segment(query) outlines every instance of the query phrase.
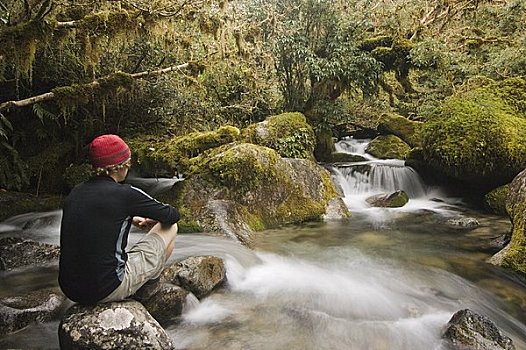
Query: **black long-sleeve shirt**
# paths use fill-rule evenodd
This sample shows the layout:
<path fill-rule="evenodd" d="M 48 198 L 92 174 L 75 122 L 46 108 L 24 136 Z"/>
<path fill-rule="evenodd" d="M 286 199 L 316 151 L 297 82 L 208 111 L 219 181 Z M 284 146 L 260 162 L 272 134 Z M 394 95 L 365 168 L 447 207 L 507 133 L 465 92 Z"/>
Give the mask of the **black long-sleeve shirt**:
<path fill-rule="evenodd" d="M 75 187 L 67 197 L 64 204 L 60 240 L 59 284 L 64 293 L 72 300 L 84 304 L 92 304 L 104 298 L 119 286 L 122 280 L 127 259 L 126 247 L 133 216 L 147 217 L 168 225 L 176 223 L 180 219 L 180 214 L 174 207 L 157 201 L 141 190 L 132 186 L 115 182 L 110 176 L 97 176 Z"/>

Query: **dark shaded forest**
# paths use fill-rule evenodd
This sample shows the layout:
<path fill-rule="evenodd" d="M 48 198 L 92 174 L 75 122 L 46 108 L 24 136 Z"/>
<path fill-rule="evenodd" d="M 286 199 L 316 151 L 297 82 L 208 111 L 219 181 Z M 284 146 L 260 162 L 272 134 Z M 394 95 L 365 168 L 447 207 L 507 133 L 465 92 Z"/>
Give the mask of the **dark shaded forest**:
<path fill-rule="evenodd" d="M 65 190 L 63 173 L 69 165 L 81 163 L 85 156 L 85 144 L 101 133 L 117 133 L 126 137 L 148 135 L 162 139 L 198 131 L 213 130 L 224 125 L 243 127 L 277 113 L 291 111 L 302 112 L 315 131 L 318 141 L 316 156 L 322 161 L 327 140 L 375 130 L 381 115 L 393 112 L 415 121 L 432 121 L 437 107 L 447 98 L 496 81 L 526 76 L 526 2 L 522 0 L 393 1 L 283 0 L 210 1 L 168 0 L 85 0 L 72 2 L 63 0 L 0 0 L 0 188 L 38 193 L 59 193 Z"/>

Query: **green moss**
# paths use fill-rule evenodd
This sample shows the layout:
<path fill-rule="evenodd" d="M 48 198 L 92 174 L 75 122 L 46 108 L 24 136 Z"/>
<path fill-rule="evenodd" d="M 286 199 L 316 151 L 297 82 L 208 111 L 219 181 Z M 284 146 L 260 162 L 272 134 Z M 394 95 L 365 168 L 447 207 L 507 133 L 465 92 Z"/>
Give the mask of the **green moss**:
<path fill-rule="evenodd" d="M 268 117 L 264 122 L 251 125 L 242 131 L 242 140 L 274 149 L 283 157 L 313 159 L 313 152 L 316 145 L 316 138 L 311 126 L 308 124 L 304 115 L 300 113 L 284 113 L 279 115 Z"/>
<path fill-rule="evenodd" d="M 378 36 L 370 38 L 365 39 L 360 46 L 361 49 L 369 52 L 373 50 L 378 47 L 391 47 L 393 44 L 393 39 L 391 36 L 383 35 L 382 36 Z"/>
<path fill-rule="evenodd" d="M 520 273 L 524 277 L 526 277 L 526 238 L 525 231 L 526 229 L 524 219 L 520 220 L 513 220 L 513 227 L 512 238 L 506 255 L 503 260 L 502 266 L 512 269 L 515 271 Z M 523 205 L 523 212 L 526 212 L 526 205 Z"/>
<path fill-rule="evenodd" d="M 398 137 L 394 135 L 383 135 L 378 137 L 371 141 L 367 148 L 367 152 L 376 157 L 382 159 L 405 159 L 408 155 L 411 149 L 403 140 Z"/>
<path fill-rule="evenodd" d="M 74 109 L 81 105 L 89 103 L 89 102 L 94 95 L 98 99 L 121 91 L 122 90 L 130 90 L 134 83 L 134 78 L 129 74 L 121 72 L 116 72 L 106 77 L 98 79 L 96 83 L 77 84 L 73 84 L 69 86 L 59 87 L 52 89 L 54 96 L 54 100 L 62 109 L 69 110 Z"/>
<path fill-rule="evenodd" d="M 481 185 L 495 187 L 511 181 L 516 174 L 526 167 L 526 115 L 517 108 L 522 102 L 521 98 L 514 99 L 513 96 L 503 97 L 509 86 L 509 81 L 504 81 L 474 90 L 448 99 L 441 105 L 437 120 L 426 123 L 422 132 L 424 157 L 432 167 L 448 175 L 461 180 L 473 182 Z"/>
<path fill-rule="evenodd" d="M 486 207 L 492 212 L 496 214 L 503 215 L 507 215 L 506 206 L 506 200 L 510 185 L 508 184 L 499 187 L 487 193 L 484 198 L 484 202 Z"/>
<path fill-rule="evenodd" d="M 385 135 L 390 134 L 397 136 L 412 147 L 417 147 L 421 146 L 421 137 L 420 133 L 423 126 L 423 122 L 418 122 L 412 121 L 400 115 L 393 113 L 384 113 L 381 117 L 378 126 L 378 130 L 380 133 Z"/>
<path fill-rule="evenodd" d="M 214 179 L 224 186 L 229 188 L 232 192 L 240 194 L 259 188 L 261 184 L 272 180 L 275 175 L 274 167 L 277 161 L 278 156 L 274 150 L 267 148 L 260 147 L 250 144 L 241 144 L 233 147 L 217 149 L 214 153 L 206 156 L 206 163 L 202 163 L 196 167 L 202 170 L 205 166 Z"/>
<path fill-rule="evenodd" d="M 388 197 L 386 201 L 386 207 L 393 208 L 403 207 L 409 200 L 409 198 L 407 194 L 403 191 L 398 191 Z"/>
<path fill-rule="evenodd" d="M 192 164 L 198 164 L 202 158 L 194 159 L 206 151 L 234 141 L 238 139 L 240 132 L 238 128 L 231 126 L 223 126 L 216 130 L 204 132 L 195 132 L 166 140 L 161 139 L 157 136 L 140 136 L 129 140 L 129 144 L 132 150 L 132 155 L 135 163 L 142 174 L 149 176 L 173 176 L 174 172 L 178 172 L 187 175 L 192 171 Z"/>
<path fill-rule="evenodd" d="M 15 66 L 17 75 L 21 74 L 27 77 L 31 77 L 31 69 L 35 56 L 37 44 L 47 42 L 54 27 L 49 22 L 32 20 L 30 21 L 21 23 L 15 26 L 2 27 L 0 31 L 0 55 L 11 61 Z"/>

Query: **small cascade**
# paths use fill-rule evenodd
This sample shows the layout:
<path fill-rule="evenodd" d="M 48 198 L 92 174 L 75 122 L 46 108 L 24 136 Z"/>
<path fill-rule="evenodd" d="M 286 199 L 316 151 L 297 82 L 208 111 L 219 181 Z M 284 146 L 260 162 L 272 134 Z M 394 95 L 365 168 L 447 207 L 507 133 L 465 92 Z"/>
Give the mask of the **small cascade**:
<path fill-rule="evenodd" d="M 336 143 L 336 151 L 361 156 L 367 160 L 342 164 L 332 168 L 333 178 L 340 187 L 344 195 L 344 200 L 351 211 L 361 211 L 370 209 L 370 205 L 365 201 L 369 197 L 380 194 L 387 194 L 401 190 L 407 193 L 410 200 L 404 209 L 436 209 L 444 199 L 440 192 L 425 185 L 422 179 L 414 169 L 406 166 L 404 160 L 390 159 L 386 160 L 378 159 L 365 152 L 370 141 L 365 139 L 359 140 L 347 139 Z"/>

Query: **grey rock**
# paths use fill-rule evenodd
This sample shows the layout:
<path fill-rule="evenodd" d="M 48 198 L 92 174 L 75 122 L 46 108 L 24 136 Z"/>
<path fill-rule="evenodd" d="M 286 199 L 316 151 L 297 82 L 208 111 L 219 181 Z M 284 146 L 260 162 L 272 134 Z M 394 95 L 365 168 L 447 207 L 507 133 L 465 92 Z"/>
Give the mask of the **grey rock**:
<path fill-rule="evenodd" d="M 196 297 L 200 299 L 208 295 L 217 287 L 226 281 L 226 270 L 222 259 L 214 256 L 195 256 L 175 263 L 163 271 L 163 279 L 168 282 L 182 287 L 192 292 Z"/>
<path fill-rule="evenodd" d="M 468 309 L 457 311 L 451 318 L 443 335 L 443 338 L 446 339 L 452 349 L 459 350 L 498 350 L 502 349 L 511 350 L 515 349 L 511 339 L 504 335 L 491 320 Z"/>
<path fill-rule="evenodd" d="M 447 225 L 453 227 L 453 228 L 466 229 L 473 229 L 479 226 L 480 223 L 477 219 L 469 217 L 462 217 L 458 218 L 452 218 L 447 220 Z"/>
<path fill-rule="evenodd" d="M 56 288 L 51 288 L 32 292 L 21 296 L 7 297 L 0 299 L 0 335 L 8 334 L 19 330 L 34 322 L 45 322 L 57 315 L 67 298 Z"/>
<path fill-rule="evenodd" d="M 188 291 L 178 286 L 166 283 L 164 283 L 159 291 L 143 303 L 143 304 L 151 315 L 162 325 L 172 320 L 176 317 L 181 315 L 184 307 L 186 304 L 186 299 L 189 293 Z"/>
<path fill-rule="evenodd" d="M 74 350 L 138 349 L 165 350 L 174 348 L 171 340 L 161 326 L 148 312 L 143 305 L 136 301 L 128 300 L 91 306 L 85 306 L 77 304 L 68 309 L 59 326 L 59 340 L 61 349 L 65 350 L 76 349 Z"/>
<path fill-rule="evenodd" d="M 21 267 L 47 264 L 52 263 L 57 263 L 60 253 L 60 248 L 57 246 L 49 244 L 36 242 L 16 237 L 7 237 L 0 239 L 0 258 L 1 256 L 0 270 L 8 270 Z"/>

